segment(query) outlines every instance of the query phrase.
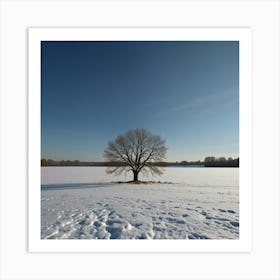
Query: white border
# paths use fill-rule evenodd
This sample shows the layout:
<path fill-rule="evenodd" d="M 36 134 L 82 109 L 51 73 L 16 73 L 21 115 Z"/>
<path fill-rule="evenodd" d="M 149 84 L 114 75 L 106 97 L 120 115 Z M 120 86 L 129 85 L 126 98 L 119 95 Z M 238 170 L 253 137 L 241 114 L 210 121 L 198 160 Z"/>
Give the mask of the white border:
<path fill-rule="evenodd" d="M 29 252 L 250 252 L 252 243 L 251 225 L 252 213 L 251 197 L 252 183 L 252 117 L 251 62 L 252 53 L 251 44 L 251 30 L 247 28 L 149 28 L 138 27 L 140 28 L 29 28 L 28 51 L 29 77 L 28 75 L 29 93 L 29 206 L 29 223 L 28 246 Z M 236 240 L 118 240 L 40 240 L 40 136 L 40 57 L 41 41 L 55 41 L 71 41 L 118 40 L 157 40 L 161 41 L 168 40 L 192 40 L 204 41 L 218 40 L 240 41 L 240 144 L 240 238 Z"/>

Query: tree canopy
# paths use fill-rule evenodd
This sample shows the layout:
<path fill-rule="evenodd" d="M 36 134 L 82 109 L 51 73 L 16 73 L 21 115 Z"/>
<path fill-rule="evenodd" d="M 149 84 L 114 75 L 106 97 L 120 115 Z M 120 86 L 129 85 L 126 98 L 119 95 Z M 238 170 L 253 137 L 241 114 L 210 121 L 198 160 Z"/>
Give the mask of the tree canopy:
<path fill-rule="evenodd" d="M 160 167 L 155 164 L 161 162 L 166 156 L 167 149 L 165 145 L 165 141 L 159 136 L 151 133 L 144 129 L 133 129 L 135 130 L 130 130 L 123 134 L 118 136 L 114 141 L 110 141 L 107 147 L 104 152 L 104 156 L 107 161 L 113 163 L 118 163 L 113 166 L 107 168 L 107 173 L 114 173 L 118 175 L 124 172 L 133 172 L 133 181 L 138 181 L 138 175 L 140 172 L 161 175 L 162 171 Z"/>

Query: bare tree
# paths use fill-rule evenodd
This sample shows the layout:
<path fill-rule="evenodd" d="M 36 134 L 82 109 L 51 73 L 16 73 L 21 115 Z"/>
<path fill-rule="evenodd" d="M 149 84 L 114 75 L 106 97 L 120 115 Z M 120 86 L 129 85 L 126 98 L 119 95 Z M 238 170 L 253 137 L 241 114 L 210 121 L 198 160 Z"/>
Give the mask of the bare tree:
<path fill-rule="evenodd" d="M 130 130 L 123 134 L 117 137 L 114 141 L 110 141 L 106 149 L 105 148 L 104 156 L 107 161 L 113 165 L 107 168 L 107 174 L 115 173 L 118 175 L 124 172 L 133 172 L 133 181 L 138 181 L 138 174 L 141 172 L 145 173 L 149 172 L 152 174 L 162 175 L 162 170 L 155 164 L 161 161 L 165 158 L 167 149 L 165 146 L 165 142 L 160 136 L 154 135 L 144 129 L 136 129 L 134 130 Z"/>

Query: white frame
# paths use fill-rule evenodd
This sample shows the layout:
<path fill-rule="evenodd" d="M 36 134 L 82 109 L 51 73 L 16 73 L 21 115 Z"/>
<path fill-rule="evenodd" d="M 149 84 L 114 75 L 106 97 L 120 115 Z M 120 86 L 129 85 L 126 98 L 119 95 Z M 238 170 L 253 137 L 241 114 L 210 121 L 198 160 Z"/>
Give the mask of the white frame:
<path fill-rule="evenodd" d="M 228 279 L 273 280 L 280 279 L 280 238 L 280 179 L 279 175 L 280 161 L 279 154 L 280 132 L 280 99 L 279 94 L 280 58 L 279 54 L 280 44 L 280 4 L 278 0 L 226 0 L 142 1 L 115 1 L 68 0 L 58 1 L 44 0 L 36 1 L 24 0 L 18 1 L 0 0 L 0 138 L 0 276 L 0 280 L 78 280 L 143 279 L 180 280 L 184 279 L 203 280 L 210 279 L 223 280 Z M 248 27 L 252 28 L 253 66 L 253 147 L 253 181 L 252 200 L 253 212 L 252 218 L 253 240 L 251 253 L 226 253 L 136 254 L 115 254 L 77 253 L 73 254 L 47 253 L 29 253 L 27 246 L 28 219 L 27 206 L 27 134 L 28 130 L 27 115 L 28 110 L 27 99 L 27 27 L 87 27 L 110 26 L 162 26 L 211 27 Z"/>
<path fill-rule="evenodd" d="M 247 28 L 173 28 L 169 27 L 155 28 L 128 28 L 121 27 L 117 28 L 28 28 L 28 57 L 29 73 L 28 77 L 29 99 L 29 212 L 29 229 L 28 244 L 29 252 L 158 252 L 250 252 L 252 243 L 252 205 L 252 147 L 252 92 L 251 88 L 252 80 L 251 74 L 252 66 L 251 30 Z M 239 41 L 240 64 L 240 116 L 239 120 L 240 126 L 240 230 L 239 240 L 155 240 L 151 241 L 127 240 L 42 240 L 40 236 L 40 159 L 41 155 L 40 150 L 40 78 L 41 41 L 84 41 L 113 40 L 120 41 L 125 40 L 129 41 L 134 40 L 156 40 L 163 41 L 167 40 L 212 41 Z"/>

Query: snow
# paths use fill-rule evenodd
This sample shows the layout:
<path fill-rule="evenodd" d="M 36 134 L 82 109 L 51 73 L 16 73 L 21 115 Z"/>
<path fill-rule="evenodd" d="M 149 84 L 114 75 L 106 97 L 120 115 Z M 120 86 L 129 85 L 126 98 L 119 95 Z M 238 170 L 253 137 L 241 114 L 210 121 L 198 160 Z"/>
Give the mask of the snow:
<path fill-rule="evenodd" d="M 116 176 L 106 174 L 104 167 L 47 167 L 41 169 L 42 173 L 41 192 L 41 239 L 48 239 L 239 239 L 239 168 L 165 168 L 164 176 L 153 178 L 140 176 L 140 180 L 150 180 L 163 182 L 155 184 L 135 184 L 117 183 L 117 181 L 126 181 L 131 180 L 132 175 L 114 177 Z"/>

